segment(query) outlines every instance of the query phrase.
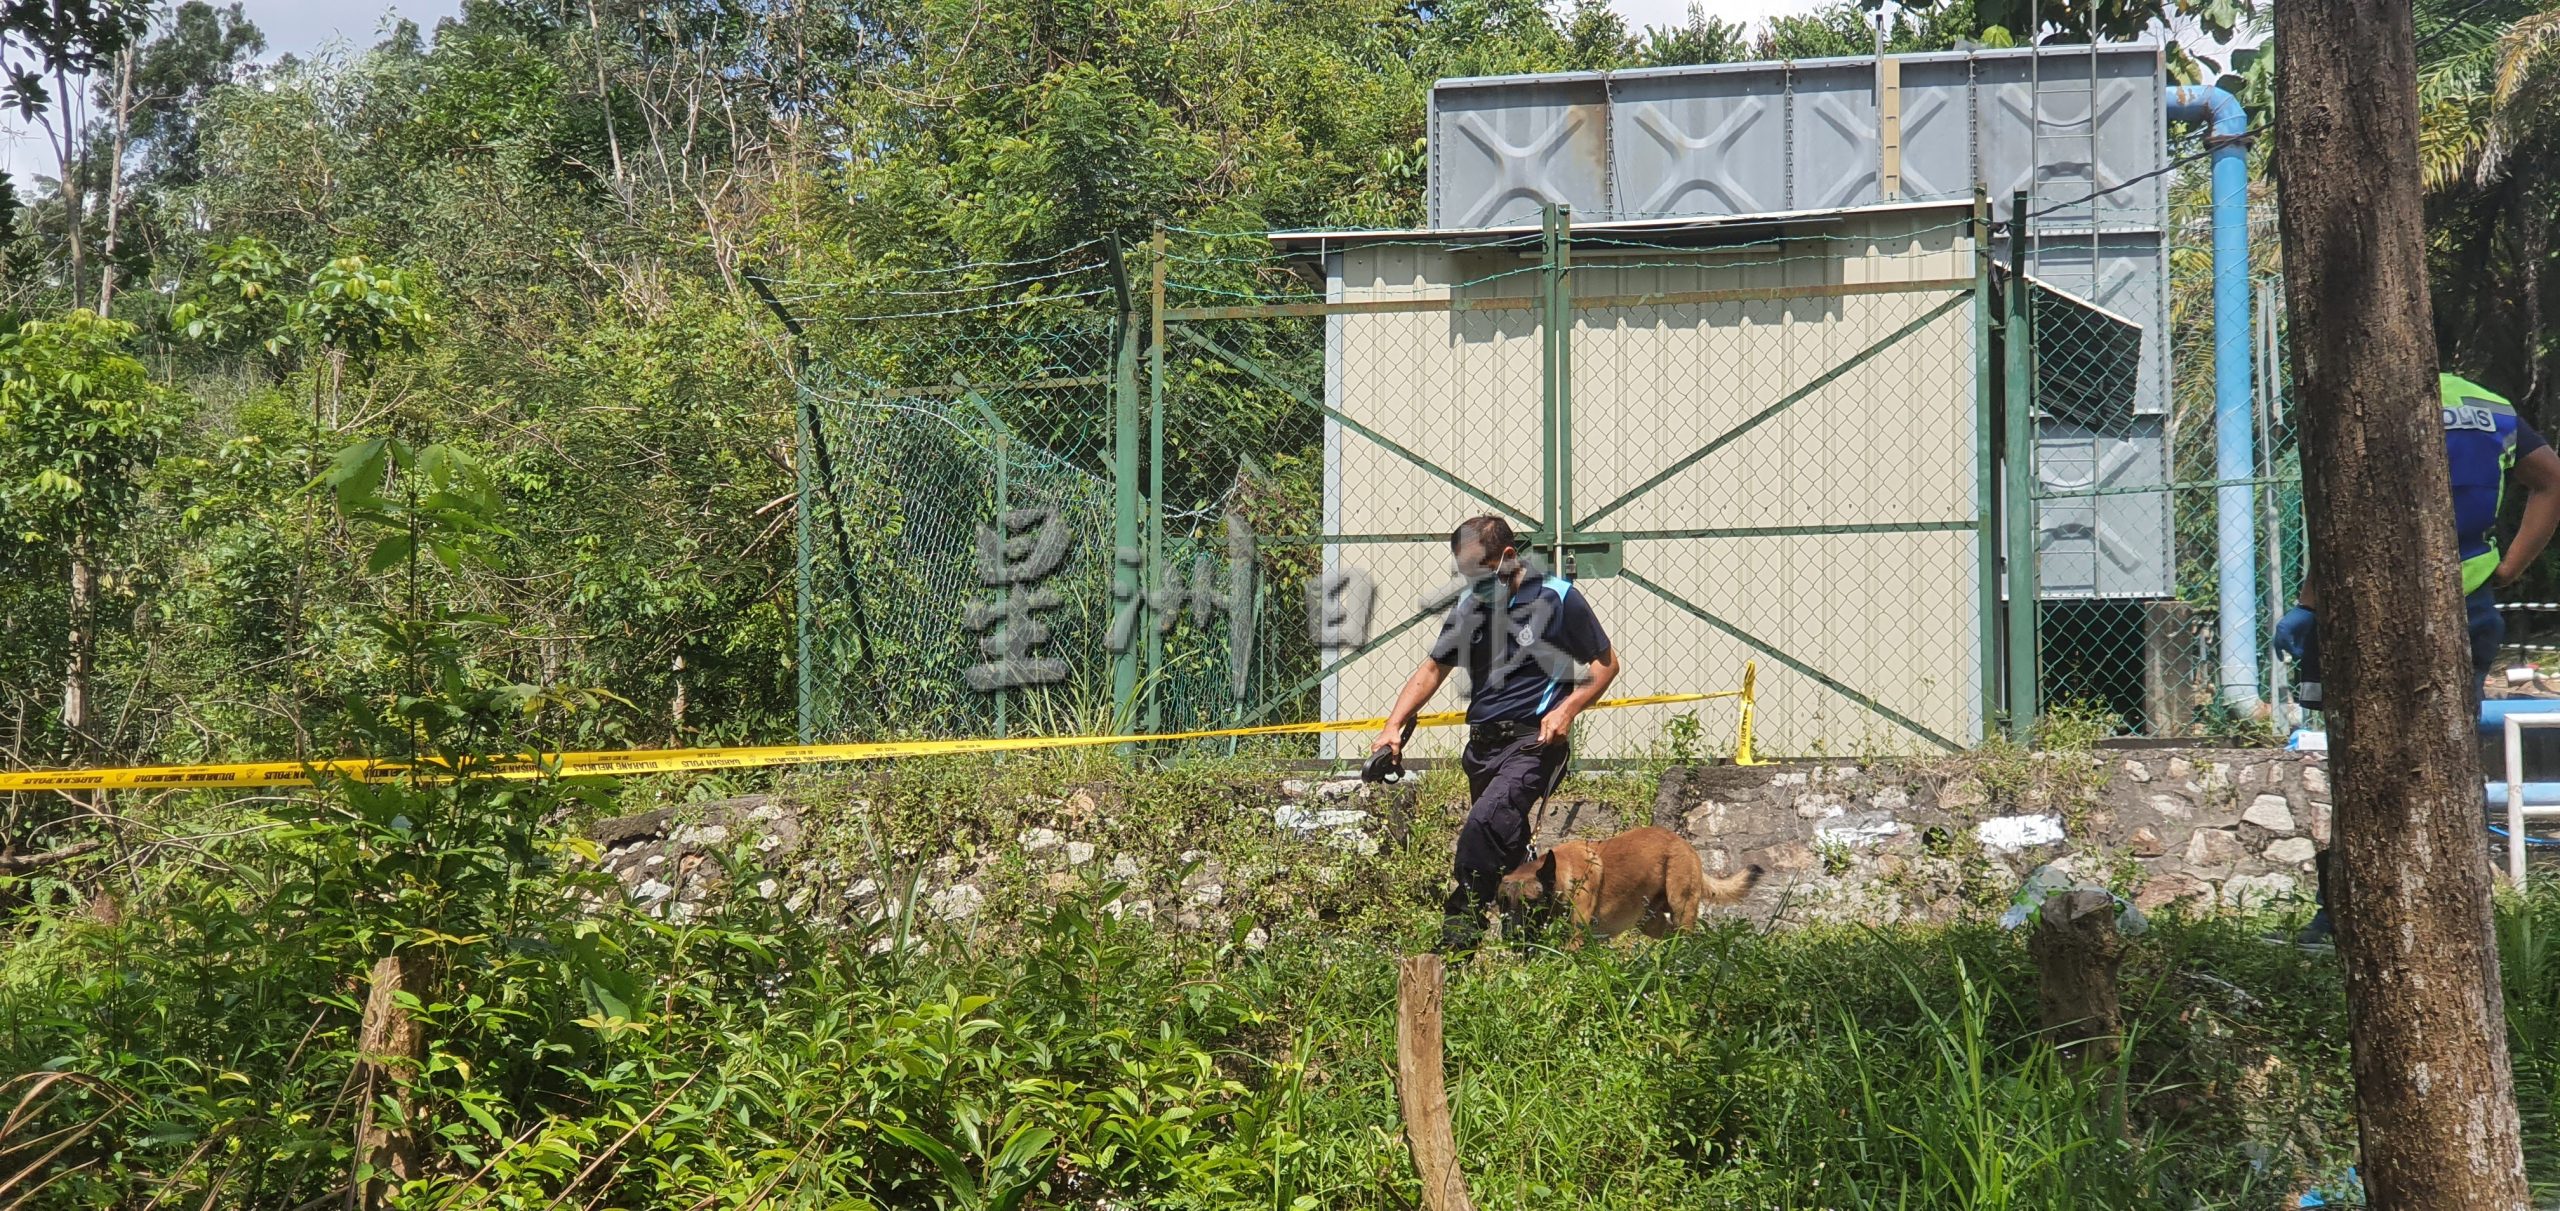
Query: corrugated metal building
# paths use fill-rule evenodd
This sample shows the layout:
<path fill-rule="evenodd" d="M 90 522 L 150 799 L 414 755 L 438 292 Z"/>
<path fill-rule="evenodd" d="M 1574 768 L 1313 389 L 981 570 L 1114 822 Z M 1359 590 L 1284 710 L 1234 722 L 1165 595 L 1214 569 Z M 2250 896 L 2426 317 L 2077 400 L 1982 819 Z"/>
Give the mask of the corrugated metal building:
<path fill-rule="evenodd" d="M 1326 404 L 1357 425 L 1328 421 L 1324 494 L 1328 565 L 1363 563 L 1377 576 L 1382 617 L 1407 612 L 1440 585 L 1447 555 L 1414 532 L 1439 530 L 1500 500 L 1523 516 L 1562 517 L 1577 544 L 1576 575 L 1629 659 L 1616 695 L 1730 687 L 1758 659 L 1765 745 L 1774 752 L 1871 751 L 1974 743 L 1997 708 L 1997 498 L 1992 486 L 1988 317 L 1976 308 L 1975 192 L 2035 191 L 2027 267 L 2060 297 L 2086 300 L 2137 364 L 2063 415 L 2038 419 L 2046 475 L 2157 483 L 2166 465 L 2159 424 L 2165 408 L 2159 51 L 2140 47 L 1729 66 L 1596 75 L 1443 81 L 1432 96 L 1431 231 L 1281 236 L 1322 260 L 1330 301 L 1382 306 L 1327 317 Z M 2170 571 L 2164 502 L 2122 495 L 2038 544 L 2048 595 L 2161 596 Z M 1568 415 L 1558 435 L 1541 393 L 1555 353 L 1539 320 L 1536 225 L 1547 202 L 1572 207 Z M 1348 665 L 1325 684 L 1328 718 L 1382 711 L 1420 655 L 1429 627 Z M 1638 756 L 1661 737 L 1667 708 L 1586 717 L 1585 754 Z M 1440 733 L 1416 752 L 1454 752 L 1456 733 Z M 1373 555 L 1396 535 L 1413 544 L 1389 559 Z"/>

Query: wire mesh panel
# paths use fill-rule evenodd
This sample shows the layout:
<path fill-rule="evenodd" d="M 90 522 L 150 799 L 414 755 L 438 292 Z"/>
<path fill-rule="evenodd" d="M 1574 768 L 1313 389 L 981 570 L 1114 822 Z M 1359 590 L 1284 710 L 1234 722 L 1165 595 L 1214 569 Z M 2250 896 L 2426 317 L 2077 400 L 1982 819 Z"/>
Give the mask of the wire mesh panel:
<path fill-rule="evenodd" d="M 942 308 L 879 314 L 900 300 L 897 289 L 869 290 L 862 299 L 876 310 L 821 321 L 815 335 L 829 353 L 801 373 L 809 535 L 804 554 L 803 730 L 814 737 L 899 733 L 961 735 L 1084 730 L 1110 724 L 1115 484 L 1111 436 L 1117 317 L 1094 306 L 1098 288 L 984 306 L 967 288 L 917 290 Z"/>
<path fill-rule="evenodd" d="M 2193 219 L 2174 228 L 2171 262 L 2171 407 L 2165 418 L 2138 415 L 2122 358 L 2135 337 L 2132 322 L 2050 290 L 2033 292 L 2034 395 L 2039 427 L 2037 498 L 2040 590 L 2039 671 L 2043 708 L 2112 731 L 2165 737 L 2206 735 L 2259 740 L 2289 719 L 2287 667 L 2270 643 L 2273 624 L 2297 593 L 2305 568 L 2299 462 L 2283 356 L 2281 294 L 2271 277 L 2254 283 L 2246 315 L 2215 315 L 2208 227 Z M 2275 235 L 2263 217 L 2253 225 L 2252 243 L 2271 246 Z"/>
<path fill-rule="evenodd" d="M 1489 514 L 1504 518 L 1527 542 L 1544 529 L 1554 490 L 1554 442 L 1548 412 L 1549 351 L 1542 290 L 1548 278 L 1542 244 L 1524 239 L 1465 246 L 1389 243 L 1348 248 L 1327 258 L 1328 289 L 1340 302 L 1389 308 L 1328 317 L 1328 401 L 1341 414 L 1327 425 L 1325 511 L 1328 535 L 1363 536 L 1367 541 L 1327 547 L 1329 570 L 1364 574 L 1375 584 L 1374 632 L 1391 639 L 1337 669 L 1326 686 L 1324 707 L 1336 717 L 1383 713 L 1426 652 L 1458 587 L 1447 536 L 1463 519 Z M 1452 732 L 1416 736 L 1415 754 L 1453 756 L 1464 736 Z M 1391 308 L 1446 301 L 1446 308 L 1406 311 Z M 1459 672 L 1459 694 L 1473 692 Z"/>
<path fill-rule="evenodd" d="M 1984 728 L 1984 489 L 1988 472 L 1969 209 L 1851 215 L 1800 235 L 1700 223 L 1675 236 L 1590 233 L 1361 236 L 1293 241 L 1315 287 L 1208 290 L 1178 280 L 1165 380 L 1171 419 L 1288 398 L 1319 423 L 1320 445 L 1304 453 L 1320 495 L 1315 511 L 1266 508 L 1266 514 L 1315 521 L 1311 533 L 1259 527 L 1267 548 L 1316 542 L 1321 561 L 1293 571 L 1318 587 L 1357 582 L 1368 599 L 1366 628 L 1256 655 L 1274 688 L 1321 683 L 1316 706 L 1330 718 L 1382 713 L 1420 660 L 1455 587 L 1446 534 L 1459 520 L 1486 512 L 1508 518 L 1545 568 L 1564 568 L 1613 634 L 1629 669 L 1612 694 L 1733 690 L 1747 661 L 1762 662 L 1763 735 L 1777 752 L 1892 750 L 1969 744 Z M 1641 756 L 1659 741 L 1671 707 L 1588 716 L 1578 746 L 1587 756 Z M 1250 499 L 1238 479 L 1193 482 L 1169 450 L 1170 519 L 1209 539 L 1208 512 L 1183 501 Z M 1251 457 L 1202 433 L 1197 448 L 1219 450 L 1216 476 L 1242 475 Z M 1175 250 L 1169 263 L 1198 274 L 1231 264 Z M 1461 735 L 1418 736 L 1416 753 L 1447 756 Z M 1184 286 L 1220 302 L 1184 305 Z"/>
<path fill-rule="evenodd" d="M 1165 347 L 1167 551 L 1175 559 L 1246 525 L 1259 545 L 1264 588 L 1249 685 L 1228 684 L 1227 718 L 1382 714 L 1434 635 L 1453 576 L 1446 535 L 1458 521 L 1484 512 L 1506 516 L 1523 534 L 1536 529 L 1546 495 L 1542 330 L 1534 296 L 1543 270 L 1537 240 L 1367 240 L 1359 251 L 1289 250 L 1231 236 L 1168 252 L 1172 326 Z M 1166 719 L 1202 720 L 1222 707 L 1185 680 L 1182 653 L 1167 652 Z M 1425 733 L 1414 752 L 1437 755 L 1452 739 Z"/>
<path fill-rule="evenodd" d="M 1759 661 L 1760 744 L 1773 753 L 1880 752 L 1970 745 L 1984 729 L 1983 472 L 1974 246 L 1966 210 L 1856 215 L 1824 234 L 1701 248 L 1604 237 L 1576 243 L 1569 411 L 1572 541 L 1606 560 L 1586 587 L 1625 656 L 1624 693 L 1641 694 L 1730 687 L 1746 661 Z M 1630 711 L 1585 722 L 1585 745 L 1611 752 L 1641 752 L 1662 722 Z"/>
<path fill-rule="evenodd" d="M 1575 232 L 1560 212 L 1540 232 L 1354 233 L 1274 238 L 1177 230 L 1131 255 L 1127 294 L 1046 269 L 1036 296 L 834 317 L 812 337 L 828 354 L 803 376 L 808 465 L 804 702 L 811 734 L 1197 728 L 1385 712 L 1460 589 L 1447 538 L 1458 521 L 1488 513 L 1508 520 L 1540 570 L 1561 570 L 1592 603 L 1626 660 L 1615 694 L 1732 691 L 1758 661 L 1762 747 L 1778 753 L 1895 751 L 1971 744 L 1994 715 L 1990 393 L 1975 214 L 1957 205 Z M 1657 746 L 1673 708 L 1590 715 L 1578 747 L 1588 757 L 1639 757 Z M 1417 755 L 1448 755 L 1463 736 L 1437 731 L 1416 739 Z"/>

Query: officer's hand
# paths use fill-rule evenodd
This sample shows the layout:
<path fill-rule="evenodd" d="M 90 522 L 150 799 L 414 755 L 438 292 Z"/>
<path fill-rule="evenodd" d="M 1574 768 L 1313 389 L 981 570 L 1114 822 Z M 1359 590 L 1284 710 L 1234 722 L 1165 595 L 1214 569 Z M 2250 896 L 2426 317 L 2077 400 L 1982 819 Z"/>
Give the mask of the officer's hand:
<path fill-rule="evenodd" d="M 2512 566 L 2502 561 L 2495 571 L 2492 580 L 2493 586 L 2499 588 L 2511 587 L 2522 578 L 2526 569 L 2522 566 Z"/>
<path fill-rule="evenodd" d="M 1382 730 L 1373 743 L 1371 753 L 1381 750 L 1393 751 L 1400 756 L 1403 741 L 1399 730 L 1391 726 Z"/>
<path fill-rule="evenodd" d="M 1568 738 L 1574 715 L 1570 710 L 1560 707 L 1541 717 L 1538 735 L 1538 744 L 1550 744 L 1559 742 Z"/>
<path fill-rule="evenodd" d="M 2274 630 L 2274 647 L 2280 652 L 2297 660 L 2302 659 L 2306 646 L 2311 640 L 2316 619 L 2315 611 L 2297 604 L 2281 617 Z"/>

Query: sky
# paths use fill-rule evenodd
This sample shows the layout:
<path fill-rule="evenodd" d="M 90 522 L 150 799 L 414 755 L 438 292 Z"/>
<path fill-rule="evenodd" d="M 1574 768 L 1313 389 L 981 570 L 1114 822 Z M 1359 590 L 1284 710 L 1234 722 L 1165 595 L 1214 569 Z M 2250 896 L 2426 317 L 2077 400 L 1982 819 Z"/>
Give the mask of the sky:
<path fill-rule="evenodd" d="M 395 15 L 414 21 L 430 35 L 439 18 L 458 14 L 461 0 L 294 0 L 243 0 L 245 13 L 266 37 L 268 60 L 286 52 L 306 57 L 330 48 L 355 52 L 375 43 L 383 26 Z M 0 118 L 0 169 L 23 181 L 37 174 L 54 175 L 56 158 L 40 132 L 10 112 Z M 1730 21 L 1754 25 L 1776 16 L 1818 8 L 1818 0 L 1704 0 L 1708 14 Z M 1614 6 L 1636 29 L 1685 23 L 1690 0 L 1613 0 Z"/>
<path fill-rule="evenodd" d="M 415 21 L 422 30 L 431 32 L 438 18 L 459 15 L 460 0 L 396 0 L 388 5 L 377 0 L 242 0 L 245 14 L 267 38 L 267 61 L 287 52 L 307 58 L 331 45 L 346 51 L 360 51 L 378 41 L 382 22 L 394 14 Z M 21 181 L 36 173 L 51 177 L 57 171 L 56 156 L 40 130 L 8 111 L 0 120 L 0 168 Z"/>

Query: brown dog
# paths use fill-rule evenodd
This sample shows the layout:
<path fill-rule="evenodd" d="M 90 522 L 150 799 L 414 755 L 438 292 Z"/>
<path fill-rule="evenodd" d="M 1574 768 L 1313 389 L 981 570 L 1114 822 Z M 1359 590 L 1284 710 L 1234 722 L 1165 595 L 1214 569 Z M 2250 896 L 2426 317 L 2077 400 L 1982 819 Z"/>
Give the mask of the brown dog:
<path fill-rule="evenodd" d="M 1609 937 L 1633 927 L 1657 939 L 1694 924 L 1704 903 L 1731 903 L 1745 897 L 1764 872 L 1756 865 L 1741 873 L 1708 878 L 1695 851 L 1678 836 L 1660 827 L 1641 827 L 1596 843 L 1571 839 L 1522 865 L 1503 878 L 1499 892 L 1506 908 L 1517 910 L 1552 909 L 1558 904 L 1568 904 L 1578 933 L 1566 942 L 1567 949 L 1578 949 L 1584 933 Z"/>

